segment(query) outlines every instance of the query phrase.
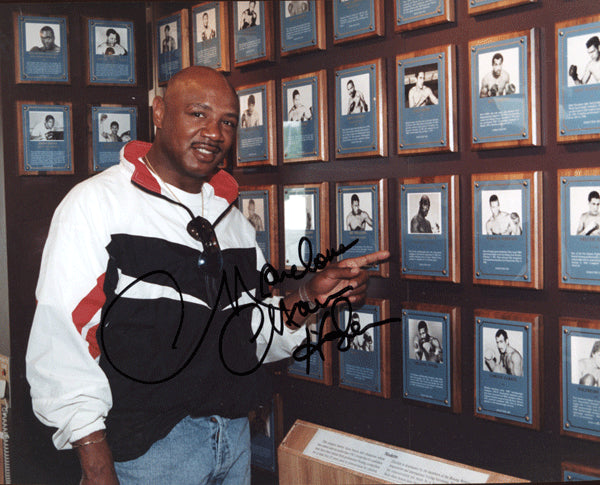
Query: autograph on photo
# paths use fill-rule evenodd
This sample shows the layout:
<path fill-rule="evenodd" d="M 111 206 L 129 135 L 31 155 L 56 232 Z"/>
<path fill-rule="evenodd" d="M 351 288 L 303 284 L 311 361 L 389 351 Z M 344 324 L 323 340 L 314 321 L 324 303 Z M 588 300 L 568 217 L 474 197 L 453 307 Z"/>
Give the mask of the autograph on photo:
<path fill-rule="evenodd" d="M 362 326 L 357 322 L 348 321 L 342 327 L 337 320 L 341 308 L 348 310 L 348 314 L 352 315 L 352 306 L 346 295 L 353 287 L 347 286 L 329 295 L 324 302 L 315 301 L 311 302 L 298 301 L 288 310 L 282 298 L 277 306 L 261 301 L 273 295 L 268 288 L 289 279 L 299 280 L 310 274 L 323 269 L 337 257 L 343 254 L 357 243 L 358 239 L 354 240 L 348 245 L 341 244 L 337 249 L 327 249 L 325 254 L 318 253 L 313 259 L 312 246 L 308 238 L 304 237 L 299 241 L 298 250 L 303 269 L 299 270 L 296 265 L 279 273 L 271 264 L 266 263 L 261 270 L 259 295 L 253 296 L 253 289 L 248 287 L 243 280 L 238 268 L 234 266 L 233 288 L 226 272 L 222 272 L 216 298 L 203 331 L 195 347 L 188 357 L 175 371 L 160 379 L 144 380 L 127 373 L 112 359 L 104 342 L 104 332 L 112 308 L 125 294 L 137 284 L 158 274 L 163 275 L 171 280 L 179 296 L 180 306 L 177 331 L 171 345 L 171 349 L 177 349 L 178 340 L 182 330 L 184 317 L 184 305 L 183 294 L 175 278 L 165 270 L 157 270 L 149 272 L 139 277 L 120 291 L 106 309 L 99 326 L 100 340 L 104 356 L 117 372 L 134 381 L 149 384 L 157 384 L 172 379 L 186 368 L 199 350 L 212 324 L 221 299 L 224 295 L 233 310 L 224 322 L 219 339 L 219 352 L 221 360 L 226 369 L 233 374 L 243 376 L 255 372 L 264 362 L 276 334 L 282 335 L 286 324 L 300 327 L 293 320 L 297 311 L 303 318 L 325 309 L 321 318 L 321 324 L 317 342 L 311 342 L 309 329 L 305 325 L 306 341 L 295 349 L 292 356 L 296 361 L 306 361 L 306 372 L 310 373 L 310 356 L 316 352 L 324 361 L 323 346 L 328 341 L 338 341 L 337 348 L 341 353 L 349 350 L 352 339 L 363 334 L 372 328 L 394 322 L 402 322 L 397 318 L 392 318 Z M 245 312 L 251 313 L 259 309 L 260 319 L 259 327 L 249 343 L 254 343 L 266 324 L 270 324 L 270 331 L 268 341 L 263 353 L 254 367 L 247 369 L 233 369 L 224 356 L 223 347 L 228 328 L 239 318 L 245 318 Z M 245 294 L 251 299 L 250 303 L 239 304 L 238 294 Z M 333 330 L 324 334 L 325 323 L 326 319 L 331 319 Z"/>

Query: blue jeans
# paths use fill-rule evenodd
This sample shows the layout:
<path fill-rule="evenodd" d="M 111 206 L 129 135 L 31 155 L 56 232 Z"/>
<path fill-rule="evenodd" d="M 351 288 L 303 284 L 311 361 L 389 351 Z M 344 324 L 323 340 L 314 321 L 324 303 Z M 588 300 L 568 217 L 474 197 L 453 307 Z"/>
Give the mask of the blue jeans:
<path fill-rule="evenodd" d="M 124 462 L 115 462 L 115 469 L 121 485 L 195 485 L 215 484 L 232 485 L 250 485 L 250 464 L 251 460 L 249 422 L 247 418 L 229 419 L 218 416 L 192 418 L 188 416 L 179 422 L 166 437 L 154 443 L 146 453 L 137 459 Z"/>

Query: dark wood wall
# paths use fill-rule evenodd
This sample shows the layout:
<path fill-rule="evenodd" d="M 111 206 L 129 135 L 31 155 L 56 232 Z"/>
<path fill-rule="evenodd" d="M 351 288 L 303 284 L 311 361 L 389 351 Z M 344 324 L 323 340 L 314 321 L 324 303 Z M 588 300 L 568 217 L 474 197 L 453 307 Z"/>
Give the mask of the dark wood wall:
<path fill-rule="evenodd" d="M 88 105 L 107 103 L 138 106 L 138 137 L 147 139 L 149 131 L 148 94 L 149 76 L 145 4 L 140 2 L 93 3 L 89 2 L 65 3 L 45 2 L 32 4 L 0 4 L 0 33 L 2 96 L 4 123 L 8 269 L 9 279 L 11 358 L 11 403 L 10 440 L 13 483 L 77 483 L 79 472 L 78 460 L 72 452 L 56 452 L 51 441 L 52 430 L 39 423 L 32 412 L 28 386 L 25 376 L 25 351 L 35 308 L 35 290 L 42 251 L 54 209 L 71 187 L 90 176 L 88 169 Z M 17 100 L 64 101 L 73 103 L 74 175 L 18 176 L 16 104 Z M 13 12 L 31 15 L 68 17 L 69 43 L 70 85 L 31 84 L 15 84 L 14 59 Z M 134 21 L 135 43 L 137 54 L 137 87 L 108 87 L 86 86 L 85 71 L 87 25 L 83 17 L 127 19 Z"/>
<path fill-rule="evenodd" d="M 535 481 L 559 480 L 562 459 L 594 466 L 600 453 L 600 444 L 560 436 L 560 362 L 558 317 L 566 316 L 595 318 L 600 307 L 600 293 L 558 291 L 556 173 L 558 169 L 596 166 L 599 143 L 557 144 L 555 133 L 556 120 L 554 24 L 559 21 L 600 13 L 598 0 L 548 0 L 475 17 L 468 15 L 466 1 L 456 0 L 455 22 L 399 34 L 394 33 L 394 0 L 381 0 L 385 7 L 385 37 L 339 46 L 332 45 L 332 2 L 326 2 L 327 50 L 284 58 L 271 63 L 235 69 L 228 75 L 234 87 L 272 79 L 276 81 L 278 166 L 232 170 L 242 185 L 330 182 L 384 178 L 390 179 L 389 218 L 391 255 L 391 278 L 371 280 L 369 296 L 390 299 L 392 316 L 400 315 L 402 301 L 460 306 L 462 318 L 462 414 L 417 405 L 402 399 L 401 332 L 398 326 L 391 327 L 392 399 L 383 399 L 349 391 L 284 377 L 277 378 L 278 389 L 283 396 L 285 431 L 299 418 L 403 447 Z M 34 292 L 42 250 L 52 212 L 65 193 L 76 183 L 87 177 L 86 105 L 104 102 L 138 105 L 140 117 L 140 139 L 149 132 L 147 105 L 149 47 L 143 3 L 78 3 L 3 4 L 0 8 L 0 27 L 4 122 L 6 195 L 12 372 L 11 445 L 14 483 L 76 483 L 79 469 L 72 453 L 56 453 L 50 441 L 51 431 L 41 425 L 32 414 L 24 366 L 24 355 L 35 304 Z M 330 162 L 282 165 L 280 79 L 322 69 L 327 70 L 329 133 L 334 134 L 334 69 L 338 65 L 383 58 L 387 88 L 383 96 L 387 105 L 389 157 L 336 160 L 332 143 L 329 148 Z M 470 176 L 475 173 L 518 171 L 543 170 L 544 220 L 544 290 L 526 290 L 473 285 Z M 480 151 L 470 151 L 468 40 L 538 27 L 541 95 L 542 145 L 538 147 Z M 543 315 L 543 386 L 542 429 L 534 431 L 473 417 L 473 359 L 474 337 L 473 310 L 477 308 L 537 313 Z M 459 149 L 458 153 L 402 157 L 396 155 L 395 55 L 445 44 L 457 45 L 458 119 Z M 396 178 L 402 177 L 458 174 L 460 179 L 461 284 L 406 281 L 400 277 Z M 25 99 L 73 101 L 76 174 L 71 176 L 19 177 L 17 168 L 16 101 Z M 72 81 L 70 86 L 20 85 L 14 84 L 12 11 L 68 15 L 71 40 L 70 58 Z M 85 87 L 83 67 L 85 52 L 83 15 L 135 20 L 139 83 L 137 88 Z M 193 6 L 196 2 L 167 2 L 154 4 L 157 16 Z M 279 27 L 275 21 L 275 50 L 279 51 Z"/>

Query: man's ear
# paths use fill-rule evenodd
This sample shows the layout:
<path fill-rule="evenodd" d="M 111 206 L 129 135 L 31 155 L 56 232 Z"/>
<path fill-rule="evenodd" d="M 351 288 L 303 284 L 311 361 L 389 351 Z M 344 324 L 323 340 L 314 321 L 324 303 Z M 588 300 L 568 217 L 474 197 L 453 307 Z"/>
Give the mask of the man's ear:
<path fill-rule="evenodd" d="M 164 99 L 160 96 L 155 96 L 152 103 L 153 119 L 154 125 L 158 128 L 162 128 L 164 119 L 165 111 L 165 104 Z"/>

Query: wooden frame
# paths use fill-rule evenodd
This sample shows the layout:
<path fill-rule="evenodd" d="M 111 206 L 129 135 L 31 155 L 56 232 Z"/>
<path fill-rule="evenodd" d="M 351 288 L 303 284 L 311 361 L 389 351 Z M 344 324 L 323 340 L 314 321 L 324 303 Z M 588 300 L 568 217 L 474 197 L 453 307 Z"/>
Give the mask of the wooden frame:
<path fill-rule="evenodd" d="M 561 464 L 561 478 L 563 482 L 585 481 L 598 480 L 600 479 L 600 468 L 592 467 L 574 463 L 573 462 L 563 461 Z"/>
<path fill-rule="evenodd" d="M 534 3 L 538 0 L 469 0 L 469 15 L 476 15 L 513 7 L 530 3 Z"/>
<path fill-rule="evenodd" d="M 389 249 L 389 234 L 387 210 L 388 202 L 388 188 L 387 179 L 365 181 L 339 182 L 335 185 L 336 197 L 336 242 L 338 247 L 342 244 L 347 247 L 355 240 L 359 242 L 337 258 L 340 260 Z M 389 261 L 374 266 L 368 270 L 374 275 L 389 278 Z M 357 207 L 359 213 L 355 216 L 353 199 L 355 195 L 362 207 Z"/>
<path fill-rule="evenodd" d="M 456 78 L 455 45 L 447 45 L 405 54 L 396 56 L 397 127 L 398 135 L 397 154 L 402 155 L 409 155 L 440 152 L 454 152 L 458 150 L 456 91 Z M 420 73 L 423 73 L 423 81 L 420 81 Z M 423 83 L 420 89 L 419 82 Z"/>
<path fill-rule="evenodd" d="M 543 285 L 543 238 L 542 172 L 517 172 L 494 174 L 475 174 L 471 175 L 473 218 L 473 283 L 501 286 L 513 286 L 534 289 L 542 289 Z"/>
<path fill-rule="evenodd" d="M 350 2 L 349 4 L 340 0 L 334 0 L 333 5 L 333 40 L 334 44 L 339 44 L 376 37 L 383 37 L 385 32 L 383 13 L 384 10 L 382 2 L 375 0 L 362 0 Z M 352 30 L 344 29 L 341 24 L 349 24 L 353 26 Z"/>
<path fill-rule="evenodd" d="M 429 11 L 424 11 L 419 7 L 423 6 L 418 2 L 406 0 L 394 0 L 395 28 L 395 32 L 401 32 L 453 21 L 455 20 L 454 5 L 454 0 L 439 0 L 436 5 L 430 3 L 432 7 Z"/>
<path fill-rule="evenodd" d="M 73 149 L 73 140 L 72 103 L 55 100 L 51 102 L 17 101 L 18 150 L 19 156 L 19 175 L 62 174 L 74 174 Z M 40 159 L 46 159 L 49 153 L 62 153 L 64 157 L 64 167 L 41 165 Z M 37 160 L 33 161 L 29 158 L 33 153 L 37 153 Z M 61 120 L 63 130 L 53 129 L 61 127 Z M 47 117 L 51 118 L 52 124 Z"/>
<path fill-rule="evenodd" d="M 320 183 L 311 183 L 292 185 L 284 185 L 283 189 L 284 251 L 284 268 L 293 270 L 295 267 L 301 270 L 307 267 L 314 267 L 313 260 L 318 253 L 325 254 L 330 240 L 329 227 L 329 194 L 327 181 Z M 302 237 L 306 237 L 310 242 L 310 252 L 307 242 L 302 245 L 304 259 L 300 259 L 298 252 L 300 248 L 299 244 Z M 306 207 L 307 196 L 311 196 L 313 205 Z M 302 211 L 306 213 L 306 217 L 298 220 L 298 216 L 303 216 Z M 295 221 L 291 228 L 289 221 Z M 318 217 L 313 216 L 318 210 Z M 301 197 L 305 198 L 303 206 Z M 286 200 L 290 201 L 286 208 Z"/>
<path fill-rule="evenodd" d="M 239 200 L 240 204 L 239 209 L 248 219 L 255 228 L 257 242 L 262 251 L 266 261 L 270 263 L 276 268 L 279 263 L 278 213 L 277 198 L 277 185 L 268 185 L 246 186 L 239 187 Z M 262 213 L 263 230 L 250 220 L 250 216 L 247 212 L 247 206 L 244 202 L 246 195 L 248 198 L 248 205 L 252 198 L 263 198 L 262 202 L 257 209 L 256 213 L 259 217 Z"/>
<path fill-rule="evenodd" d="M 90 174 L 101 171 L 120 162 L 120 149 L 129 141 L 137 139 L 137 133 L 138 115 L 137 106 L 127 106 L 116 104 L 103 104 L 99 105 L 89 105 L 87 118 L 88 126 L 88 170 Z M 112 122 L 117 122 L 122 133 L 117 133 L 117 141 L 110 133 Z M 104 123 L 100 121 L 103 115 L 107 115 L 109 112 L 111 117 L 106 119 Z M 112 159 L 107 162 L 108 158 Z"/>
<path fill-rule="evenodd" d="M 275 116 L 275 82 L 271 80 L 255 84 L 242 86 L 236 89 L 240 102 L 240 123 L 237 131 L 236 160 L 238 167 L 247 166 L 268 165 L 277 166 Z"/>
<path fill-rule="evenodd" d="M 329 139 L 327 125 L 327 93 L 326 70 L 318 71 L 282 79 L 282 85 L 283 163 L 319 161 L 328 161 L 329 157 L 328 148 Z M 301 104 L 297 107 L 294 102 L 296 90 Z"/>
<path fill-rule="evenodd" d="M 256 1 L 254 11 L 257 15 L 252 17 L 245 16 L 245 6 L 248 11 L 251 1 L 240 1 L 233 4 L 233 24 L 232 28 L 234 35 L 234 67 L 239 67 L 251 64 L 274 60 L 273 33 L 272 23 L 273 15 L 273 7 L 271 1 Z M 250 18 L 250 24 L 245 19 Z"/>
<path fill-rule="evenodd" d="M 173 75 L 186 67 L 190 66 L 189 33 L 188 9 L 183 9 L 157 19 L 155 30 L 155 37 L 157 57 L 158 81 L 159 86 L 165 86 Z M 172 35 L 170 31 L 176 28 L 176 34 Z"/>
<path fill-rule="evenodd" d="M 345 65 L 335 68 L 336 102 L 335 124 L 336 128 L 336 158 L 344 158 L 378 156 L 382 157 L 387 156 L 387 99 L 384 95 L 386 88 L 383 58 L 365 62 Z M 354 89 L 354 94 L 349 93 L 350 84 Z"/>
<path fill-rule="evenodd" d="M 474 381 L 474 415 L 480 418 L 540 430 L 541 421 L 543 378 L 542 316 L 538 314 L 532 314 L 476 309 L 474 313 L 475 320 Z"/>
<path fill-rule="evenodd" d="M 539 64 L 537 55 L 538 37 L 537 30 L 533 28 L 525 31 L 515 32 L 469 41 L 470 101 L 471 149 L 476 150 L 530 146 L 535 146 L 541 144 L 539 89 Z"/>
<path fill-rule="evenodd" d="M 598 378 L 597 367 L 598 351 L 597 344 L 600 340 L 600 320 L 560 317 L 559 321 L 561 366 L 560 376 L 561 434 L 592 441 L 600 442 L 600 428 L 598 424 L 600 416 L 597 411 L 600 398 L 600 389 L 598 389 Z M 575 363 L 577 368 L 575 373 Z"/>
<path fill-rule="evenodd" d="M 339 352 L 339 387 L 384 398 L 391 398 L 391 367 L 390 358 L 391 348 L 389 323 L 381 325 L 377 324 L 390 318 L 390 300 L 367 298 L 362 306 L 356 310 L 348 305 L 348 309 L 339 308 L 336 325 L 341 330 L 345 330 L 345 336 L 338 346 Z M 344 364 L 347 359 L 354 362 L 355 367 L 359 362 L 364 368 L 364 363 L 377 366 L 369 368 L 374 372 L 374 382 L 362 384 L 344 378 Z M 363 344 L 367 343 L 367 336 L 371 337 L 371 349 L 366 348 L 358 349 L 353 348 L 354 340 L 363 335 Z M 363 316 L 363 324 L 365 314 L 372 315 L 373 321 L 364 326 L 354 321 L 353 315 Z M 348 319 L 344 321 L 343 314 L 348 313 Z M 346 332 L 352 320 L 351 331 Z M 379 387 L 378 391 L 368 387 Z M 376 358 L 367 359 L 366 355 Z M 355 335 L 354 339 L 347 335 Z M 344 345 L 343 351 L 339 345 Z"/>
<path fill-rule="evenodd" d="M 420 280 L 446 281 L 456 283 L 461 282 L 460 263 L 459 196 L 459 177 L 455 175 L 444 176 L 403 178 L 398 180 L 399 188 L 400 239 L 401 269 L 403 278 Z M 432 220 L 427 219 L 433 204 L 437 210 Z M 424 217 L 421 210 L 423 202 L 430 202 Z"/>
<path fill-rule="evenodd" d="M 214 1 L 212 2 L 203 2 L 192 7 L 191 11 L 192 19 L 192 28 L 193 32 L 192 39 L 193 44 L 192 53 L 193 51 L 192 61 L 193 65 L 198 65 L 207 66 L 221 71 L 230 72 L 229 43 L 229 13 L 228 2 L 222 1 Z M 202 23 L 198 20 L 200 16 L 207 17 L 208 24 L 203 32 L 200 32 Z M 210 28 L 213 24 L 215 28 Z"/>
<path fill-rule="evenodd" d="M 310 0 L 294 1 L 286 1 L 279 2 L 280 14 L 280 55 L 284 57 L 297 54 L 319 50 L 325 50 L 326 46 L 325 39 L 325 3 L 321 1 Z"/>
<path fill-rule="evenodd" d="M 262 406 L 257 410 L 251 411 L 248 416 L 250 424 L 251 442 L 251 466 L 266 470 L 272 473 L 277 473 L 277 449 L 284 437 L 283 418 L 283 406 L 281 394 L 277 393 L 272 396 L 270 410 L 269 414 L 265 413 L 266 409 Z"/>
<path fill-rule="evenodd" d="M 557 172 L 558 233 L 559 251 L 559 281 L 558 285 L 560 289 L 600 292 L 600 279 L 598 275 L 600 264 L 596 257 L 599 232 L 594 225 L 597 219 L 600 223 L 600 215 L 596 214 L 598 204 L 594 192 L 600 191 L 600 168 L 582 168 L 580 169 L 562 169 Z"/>
<path fill-rule="evenodd" d="M 556 47 L 555 53 L 557 70 L 556 75 L 556 90 L 557 142 L 562 143 L 590 141 L 600 140 L 600 95 L 598 91 L 598 81 L 594 81 L 591 70 L 586 69 L 590 62 L 590 49 L 599 49 L 593 44 L 593 38 L 600 36 L 600 14 L 556 23 L 555 37 Z M 588 41 L 592 43 L 588 46 Z"/>
<path fill-rule="evenodd" d="M 321 337 L 328 334 L 332 327 L 330 318 L 323 318 L 325 313 L 322 311 L 309 315 L 304 325 L 299 331 L 306 333 L 306 347 L 302 346 L 292 354 L 293 362 L 287 367 L 287 376 L 302 379 L 329 386 L 333 385 L 333 341 L 323 341 Z M 308 344 L 309 340 L 312 345 L 319 345 L 319 349 L 322 353 L 322 358 L 319 351 L 312 352 L 308 357 L 307 363 Z M 302 360 L 296 360 L 298 350 Z"/>
<path fill-rule="evenodd" d="M 403 338 L 403 397 L 427 406 L 449 408 L 452 412 L 457 414 L 462 411 L 461 374 L 462 363 L 461 342 L 461 313 L 459 307 L 405 302 L 402 304 Z M 446 392 L 441 391 L 437 388 L 422 390 L 411 386 L 411 375 L 415 380 L 420 377 L 445 381 Z M 418 335 L 419 325 L 422 320 L 426 323 L 426 332 L 429 339 L 427 343 L 437 338 L 439 352 L 425 354 L 424 345 Z M 417 366 L 413 361 L 419 362 L 423 360 L 428 361 L 427 366 Z M 414 334 L 418 342 L 418 347 L 414 346 L 415 341 L 409 337 Z M 421 349 L 422 355 L 416 356 L 416 349 Z"/>
<path fill-rule="evenodd" d="M 116 19 L 104 19 L 84 17 L 85 26 L 87 33 L 86 40 L 87 44 L 86 49 L 87 55 L 85 59 L 86 65 L 86 85 L 92 85 L 137 86 L 136 58 L 137 54 L 135 46 L 135 27 L 133 21 Z M 103 35 L 104 42 L 98 43 L 99 35 Z M 103 69 L 98 72 L 97 65 L 101 65 Z M 113 36 L 117 39 L 113 45 Z"/>
<path fill-rule="evenodd" d="M 13 11 L 14 52 L 15 66 L 15 83 L 70 84 L 69 64 L 68 21 L 67 17 L 49 16 L 39 17 L 19 14 Z M 42 29 L 53 38 L 47 47 L 41 39 Z M 45 68 L 40 70 L 40 64 Z M 34 28 L 31 24 L 36 24 Z"/>

